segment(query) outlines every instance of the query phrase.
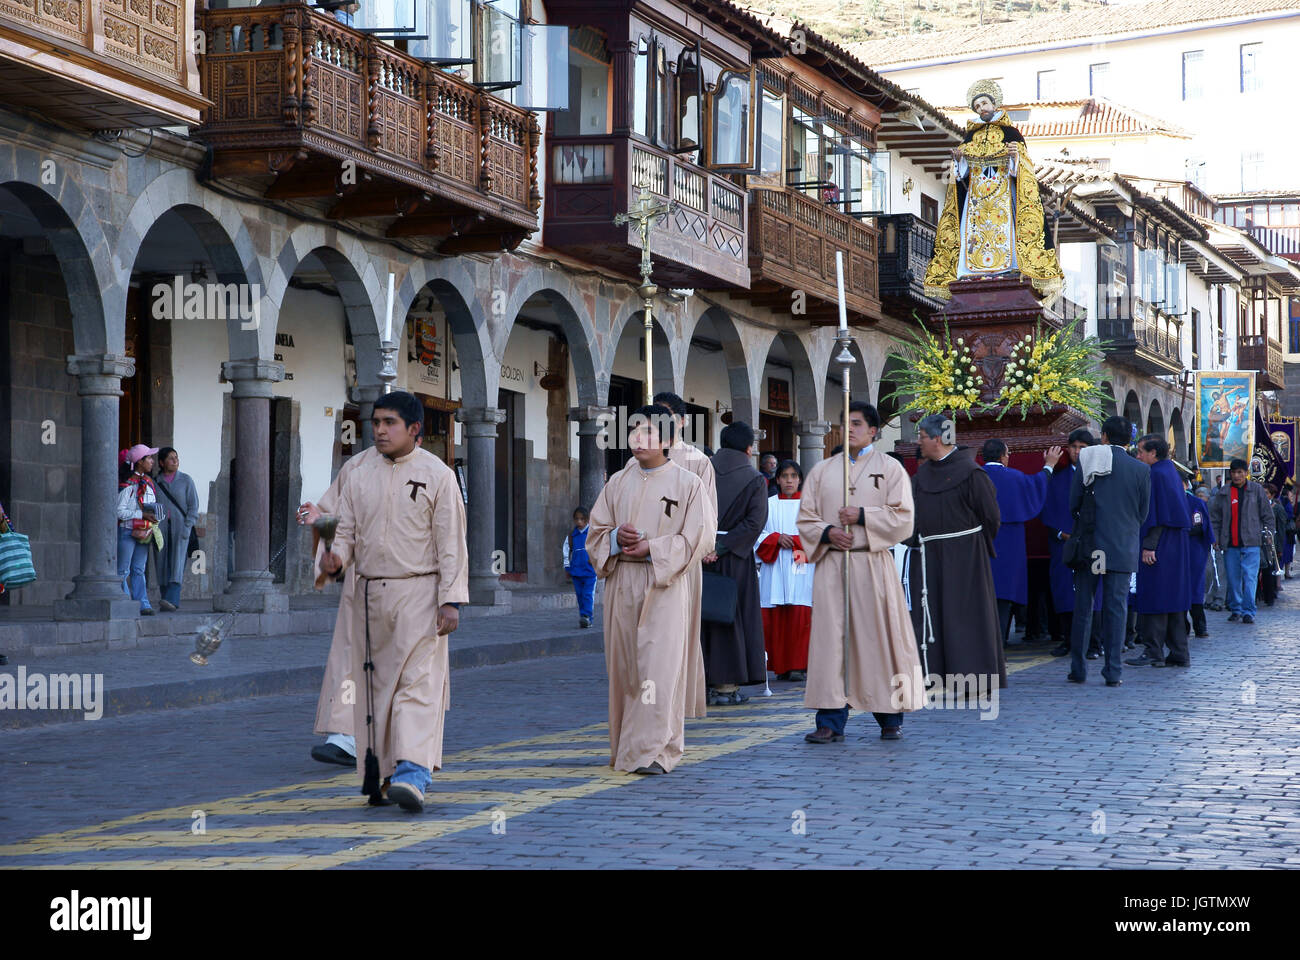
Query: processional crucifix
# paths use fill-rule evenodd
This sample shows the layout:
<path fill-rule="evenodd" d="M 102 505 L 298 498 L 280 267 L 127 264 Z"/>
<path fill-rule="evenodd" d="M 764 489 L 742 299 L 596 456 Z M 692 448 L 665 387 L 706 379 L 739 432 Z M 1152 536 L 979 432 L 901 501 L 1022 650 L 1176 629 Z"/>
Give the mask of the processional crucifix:
<path fill-rule="evenodd" d="M 639 185 L 639 197 L 627 212 L 617 214 L 614 218 L 615 224 L 620 226 L 630 223 L 636 223 L 639 231 L 642 254 L 640 268 L 642 282 L 637 291 L 644 303 L 644 335 L 645 373 L 644 403 L 650 405 L 654 393 L 652 340 L 653 318 L 653 299 L 658 293 L 658 287 L 651 282 L 652 263 L 650 253 L 649 235 L 651 222 L 675 211 L 678 205 L 675 201 L 656 201 L 644 182 Z"/>

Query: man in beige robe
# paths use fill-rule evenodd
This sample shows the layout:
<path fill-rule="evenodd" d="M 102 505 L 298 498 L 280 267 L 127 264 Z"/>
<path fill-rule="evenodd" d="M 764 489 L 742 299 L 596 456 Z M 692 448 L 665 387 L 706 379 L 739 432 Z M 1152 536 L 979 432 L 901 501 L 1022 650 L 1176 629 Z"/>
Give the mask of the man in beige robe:
<path fill-rule="evenodd" d="M 674 433 L 673 422 L 659 407 L 647 405 L 628 418 L 634 460 L 608 480 L 592 509 L 587 551 L 597 576 L 606 580 L 604 599 L 604 636 L 609 689 L 610 765 L 623 772 L 662 774 L 671 771 L 683 756 L 687 677 L 691 655 L 692 622 L 698 622 L 698 597 L 693 606 L 689 574 L 713 546 L 717 517 L 701 480 L 666 457 Z"/>
<path fill-rule="evenodd" d="M 441 768 L 444 715 L 449 699 L 448 635 L 458 627 L 459 605 L 468 601 L 468 565 L 464 505 L 455 475 L 439 458 L 417 446 L 424 410 L 413 394 L 395 391 L 377 400 L 373 419 L 376 450 L 381 454 L 353 470 L 341 488 L 338 529 L 332 549 L 318 560 L 319 571 L 328 575 L 355 565 L 357 582 L 353 617 L 352 672 L 361 683 L 354 711 L 354 730 L 368 733 L 367 761 L 358 764 L 371 803 L 382 803 L 379 776 L 392 778 L 387 795 L 407 811 L 420 812 L 432 772 Z"/>
<path fill-rule="evenodd" d="M 356 572 L 350 567 L 344 574 L 338 609 L 315 719 L 314 732 L 327 738 L 325 743 L 314 746 L 311 751 L 312 758 L 320 762 L 356 766 L 356 754 L 353 717 L 357 688 L 351 672 L 351 635 Z M 298 509 L 298 523 L 311 526 L 320 516 L 337 514 L 341 487 L 352 471 L 372 458 L 382 456 L 372 445 L 364 449 L 344 462 L 333 482 L 317 502 L 306 501 Z M 313 530 L 314 553 L 318 558 L 324 547 Z M 316 580 L 318 589 L 326 579 L 323 575 Z"/>
<path fill-rule="evenodd" d="M 818 744 L 842 741 L 850 708 L 871 711 L 880 726 L 882 739 L 900 739 L 904 712 L 922 708 L 925 695 L 915 637 L 891 548 L 912 534 L 913 500 L 909 476 L 898 462 L 873 446 L 881 423 L 875 407 L 859 400 L 850 405 L 850 426 L 847 450 L 813 466 L 804 482 L 798 518 L 799 536 L 815 569 L 805 706 L 817 708 L 816 727 L 804 740 Z M 844 563 L 849 563 L 849 638 L 846 646 L 844 634 Z M 850 454 L 849 507 L 844 506 L 843 457 Z"/>
<path fill-rule="evenodd" d="M 698 476 L 704 485 L 716 518 L 717 512 L 717 492 L 715 472 L 709 457 L 700 449 L 685 441 L 684 436 L 687 429 L 687 408 L 681 397 L 672 392 L 662 392 L 654 395 L 653 402 L 669 410 L 675 419 L 675 440 L 669 451 L 669 460 Z M 686 684 L 686 716 L 690 718 L 705 717 L 707 710 L 707 684 L 701 636 L 702 578 L 702 565 L 696 564 L 688 574 L 690 581 L 690 603 L 693 610 L 692 630 L 689 642 L 691 651 Z"/>

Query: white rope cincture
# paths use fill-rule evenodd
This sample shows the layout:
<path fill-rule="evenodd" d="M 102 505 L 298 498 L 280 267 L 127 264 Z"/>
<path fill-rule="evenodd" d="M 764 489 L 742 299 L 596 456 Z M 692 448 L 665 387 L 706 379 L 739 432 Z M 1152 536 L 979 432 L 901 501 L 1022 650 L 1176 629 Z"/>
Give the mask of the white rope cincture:
<path fill-rule="evenodd" d="M 924 676 L 929 677 L 928 660 L 928 646 L 934 639 L 932 619 L 928 602 L 928 579 L 925 544 L 932 541 L 958 538 L 982 532 L 982 525 L 963 531 L 922 536 L 918 535 L 918 544 L 921 556 L 922 582 L 923 634 L 921 644 L 923 658 Z"/>

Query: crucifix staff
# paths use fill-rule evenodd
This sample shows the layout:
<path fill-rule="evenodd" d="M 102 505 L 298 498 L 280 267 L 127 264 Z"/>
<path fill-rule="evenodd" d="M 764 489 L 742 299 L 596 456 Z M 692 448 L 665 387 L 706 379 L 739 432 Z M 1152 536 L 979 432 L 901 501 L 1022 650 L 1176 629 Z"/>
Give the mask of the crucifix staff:
<path fill-rule="evenodd" d="M 644 403 L 650 405 L 654 392 L 652 338 L 653 320 L 652 311 L 654 298 L 659 290 L 651 281 L 650 230 L 651 222 L 674 211 L 677 205 L 672 201 L 655 201 L 646 185 L 641 183 L 638 198 L 627 212 L 615 214 L 614 223 L 621 226 L 631 222 L 638 226 L 642 253 L 640 267 L 642 282 L 637 291 L 644 301 L 644 340 L 645 370 Z"/>

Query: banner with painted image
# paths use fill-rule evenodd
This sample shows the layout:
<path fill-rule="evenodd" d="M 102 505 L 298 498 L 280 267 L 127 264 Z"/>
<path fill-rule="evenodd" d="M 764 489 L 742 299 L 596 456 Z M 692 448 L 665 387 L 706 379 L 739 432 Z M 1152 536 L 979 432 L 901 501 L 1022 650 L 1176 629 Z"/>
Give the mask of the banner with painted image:
<path fill-rule="evenodd" d="M 407 329 L 408 388 L 414 392 L 441 398 L 447 397 L 447 376 L 444 334 L 445 318 L 436 315 L 412 316 Z"/>
<path fill-rule="evenodd" d="M 1256 440 L 1250 460 L 1250 473 L 1252 478 L 1263 485 L 1272 484 L 1280 490 L 1285 484 L 1289 475 L 1286 471 L 1286 466 L 1275 446 L 1261 412 L 1257 408 L 1256 415 Z"/>
<path fill-rule="evenodd" d="M 1197 461 L 1200 467 L 1228 467 L 1233 459 L 1250 460 L 1255 439 L 1255 373 L 1246 371 L 1196 373 L 1195 390 L 1195 426 Z"/>
<path fill-rule="evenodd" d="M 1266 421 L 1267 432 L 1285 472 L 1287 478 L 1294 479 L 1296 470 L 1296 421 L 1292 419 Z"/>

